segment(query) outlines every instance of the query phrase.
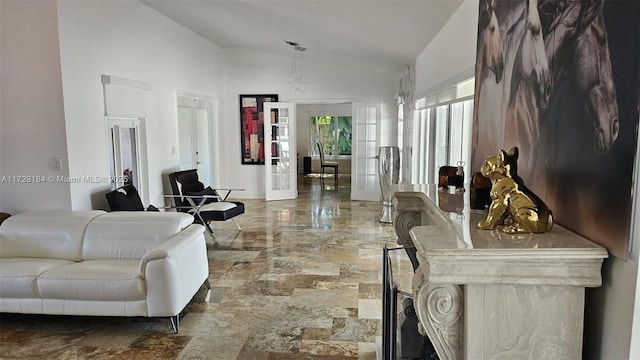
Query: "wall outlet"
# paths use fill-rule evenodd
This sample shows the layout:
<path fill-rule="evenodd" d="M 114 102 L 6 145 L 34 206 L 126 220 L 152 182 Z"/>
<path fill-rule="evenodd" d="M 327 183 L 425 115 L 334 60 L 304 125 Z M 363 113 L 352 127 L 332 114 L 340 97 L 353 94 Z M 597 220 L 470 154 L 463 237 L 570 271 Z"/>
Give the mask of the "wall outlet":
<path fill-rule="evenodd" d="M 49 161 L 49 170 L 56 171 L 61 171 L 62 169 L 62 162 L 61 158 L 50 158 Z"/>

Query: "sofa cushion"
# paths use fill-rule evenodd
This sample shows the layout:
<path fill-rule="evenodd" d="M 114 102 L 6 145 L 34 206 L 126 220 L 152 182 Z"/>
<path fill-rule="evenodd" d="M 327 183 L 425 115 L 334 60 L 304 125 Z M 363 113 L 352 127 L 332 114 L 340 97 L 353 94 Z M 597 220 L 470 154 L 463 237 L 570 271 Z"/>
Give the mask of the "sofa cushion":
<path fill-rule="evenodd" d="M 91 220 L 106 212 L 97 210 L 91 211 L 67 211 L 58 210 L 54 211 L 38 211 L 21 213 L 10 217 L 0 225 L 0 258 L 15 258 L 19 257 L 32 258 L 51 258 L 77 261 L 82 260 L 82 245 L 87 225 Z"/>
<path fill-rule="evenodd" d="M 51 269 L 75 263 L 69 260 L 57 259 L 23 258 L 0 258 L 0 297 L 5 298 L 36 298 L 40 297 L 37 286 L 36 280 L 39 275 Z"/>
<path fill-rule="evenodd" d="M 179 232 L 193 222 L 193 216 L 184 213 L 172 212 L 114 212 L 104 214 L 94 219 L 87 228 L 82 255 L 85 260 L 99 259 L 141 259 L 146 252 Z"/>
<path fill-rule="evenodd" d="M 237 207 L 237 204 L 236 204 L 232 202 L 214 202 L 205 205 L 200 208 L 201 213 L 202 212 L 211 211 L 224 211 Z"/>
<path fill-rule="evenodd" d="M 42 297 L 54 299 L 77 300 L 116 301 L 140 300 L 146 298 L 146 291 L 145 282 L 140 276 L 138 260 L 88 260 L 52 269 L 41 275 L 37 280 L 39 293 Z"/>

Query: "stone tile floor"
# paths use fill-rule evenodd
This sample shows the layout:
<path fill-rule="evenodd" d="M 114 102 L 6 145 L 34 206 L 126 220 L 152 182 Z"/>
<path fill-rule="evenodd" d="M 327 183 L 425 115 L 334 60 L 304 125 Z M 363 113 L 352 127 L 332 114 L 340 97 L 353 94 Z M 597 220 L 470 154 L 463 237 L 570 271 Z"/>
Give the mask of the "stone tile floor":
<path fill-rule="evenodd" d="M 376 359 L 375 338 L 381 335 L 381 285 L 382 249 L 383 245 L 396 246 L 396 236 L 392 226 L 378 223 L 381 202 L 350 201 L 349 177 L 341 178 L 338 188 L 332 188 L 332 181 L 326 181 L 324 188 L 316 176 L 299 176 L 299 197 L 294 200 L 266 202 L 262 200 L 245 200 L 246 213 L 237 219 L 243 230 L 238 232 L 232 223 L 213 223 L 217 242 L 207 236 L 211 290 L 202 287 L 182 314 L 179 334 L 172 333 L 168 319 L 55 316 L 0 314 L 0 359 L 239 359 Z M 412 272 L 410 263 L 396 250 L 395 274 L 408 274 Z M 410 275 L 397 280 L 407 289 Z"/>

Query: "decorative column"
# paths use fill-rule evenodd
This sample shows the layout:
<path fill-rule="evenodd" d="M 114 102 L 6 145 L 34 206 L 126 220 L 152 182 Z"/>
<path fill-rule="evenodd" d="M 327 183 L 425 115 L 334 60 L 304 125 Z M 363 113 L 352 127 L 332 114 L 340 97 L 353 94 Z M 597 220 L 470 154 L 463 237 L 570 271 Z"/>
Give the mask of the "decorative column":
<path fill-rule="evenodd" d="M 399 178 L 399 167 L 400 163 L 399 148 L 396 146 L 384 146 L 379 148 L 379 153 L 378 157 L 379 161 L 379 180 L 381 188 L 383 203 L 380 220 L 381 223 L 393 223 L 392 184 L 398 184 Z"/>

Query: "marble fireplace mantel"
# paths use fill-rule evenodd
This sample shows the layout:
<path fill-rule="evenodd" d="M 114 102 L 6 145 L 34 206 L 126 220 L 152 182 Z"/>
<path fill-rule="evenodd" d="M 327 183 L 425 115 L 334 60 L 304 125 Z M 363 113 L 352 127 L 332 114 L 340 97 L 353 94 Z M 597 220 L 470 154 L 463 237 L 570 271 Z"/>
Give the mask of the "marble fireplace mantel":
<path fill-rule="evenodd" d="M 509 235 L 497 230 L 478 230 L 476 225 L 487 213 L 469 209 L 468 192 L 452 194 L 428 185 L 396 185 L 394 195 L 395 216 L 394 224 L 401 246 L 415 247 L 414 258 L 416 269 L 413 281 L 414 304 L 420 323 L 421 332 L 429 336 L 441 359 L 518 359 L 527 358 L 580 359 L 582 350 L 584 298 L 584 288 L 601 286 L 601 264 L 608 254 L 604 248 L 558 225 L 554 225 L 551 232 L 542 234 Z"/>

